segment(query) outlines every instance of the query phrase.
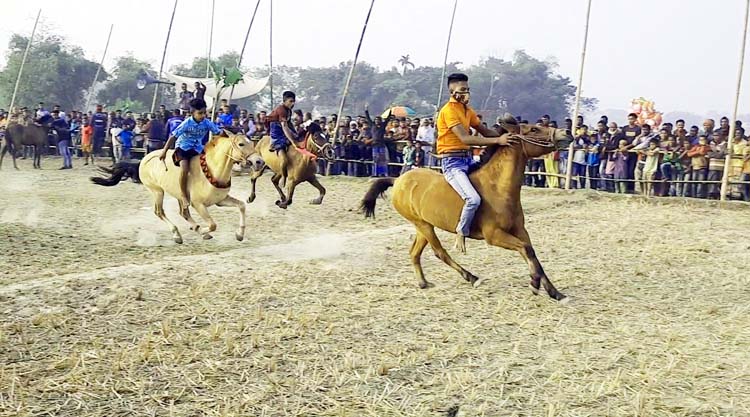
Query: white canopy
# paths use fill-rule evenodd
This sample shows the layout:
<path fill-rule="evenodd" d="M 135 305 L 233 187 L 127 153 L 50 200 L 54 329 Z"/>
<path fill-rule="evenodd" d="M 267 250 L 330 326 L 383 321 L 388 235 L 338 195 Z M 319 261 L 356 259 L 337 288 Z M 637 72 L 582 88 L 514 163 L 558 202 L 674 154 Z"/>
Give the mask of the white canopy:
<path fill-rule="evenodd" d="M 195 82 L 202 82 L 206 87 L 205 100 L 209 108 L 213 105 L 213 101 L 218 91 L 215 78 L 193 78 L 181 76 L 166 72 L 164 74 L 167 79 L 176 83 L 175 87 L 179 90 L 180 83 L 186 83 L 189 90 L 192 90 Z M 269 77 L 257 79 L 245 76 L 234 88 L 233 99 L 238 99 L 248 97 L 256 94 L 262 90 L 268 83 Z M 223 91 L 220 98 L 224 98 L 228 99 L 231 91 L 231 86 Z"/>

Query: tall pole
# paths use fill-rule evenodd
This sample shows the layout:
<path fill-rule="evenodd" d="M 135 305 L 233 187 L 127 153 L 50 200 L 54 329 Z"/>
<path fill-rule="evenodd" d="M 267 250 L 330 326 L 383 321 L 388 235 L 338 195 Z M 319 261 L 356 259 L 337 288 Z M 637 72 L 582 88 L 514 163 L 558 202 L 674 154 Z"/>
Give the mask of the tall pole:
<path fill-rule="evenodd" d="M 269 0 L 270 8 L 270 18 L 269 49 L 269 81 L 270 105 L 272 109 L 274 105 L 273 84 L 273 22 L 273 0 Z"/>
<path fill-rule="evenodd" d="M 10 105 L 9 107 L 9 111 L 13 111 L 13 109 L 23 70 L 33 39 L 38 23 L 41 13 L 41 9 L 39 9 L 34 25 L 25 50 L 22 59 L 13 92 Z"/>
<path fill-rule="evenodd" d="M 214 28 L 215 3 L 215 0 L 212 0 L 211 14 L 210 27 L 209 38 L 207 58 L 206 69 L 206 78 L 209 78 L 211 75 L 210 66 L 212 47 L 212 43 Z"/>
<path fill-rule="evenodd" d="M 728 192 L 729 182 L 730 166 L 733 150 L 733 144 L 735 132 L 742 79 L 748 27 L 748 17 L 750 14 L 750 0 L 747 0 L 745 6 L 744 25 L 741 44 L 735 96 L 732 121 L 731 120 L 727 147 L 727 153 L 725 161 L 720 192 L 720 200 L 724 201 Z"/>
<path fill-rule="evenodd" d="M 592 0 L 588 0 L 584 37 L 579 70 L 579 75 L 575 101 L 573 118 L 572 123 L 572 134 L 575 138 L 577 127 L 577 121 L 580 109 L 580 99 L 581 95 L 586 53 L 587 47 L 587 42 L 589 29 L 590 15 Z M 575 141 L 570 146 L 568 156 L 566 178 L 565 189 L 569 191 L 572 178 L 573 156 Z"/>
<path fill-rule="evenodd" d="M 250 32 L 261 0 L 257 0 L 256 5 L 253 12 L 250 23 L 248 27 L 241 51 L 238 58 L 236 66 L 238 70 L 241 64 L 249 37 Z M 230 104 L 232 99 L 235 86 L 236 85 L 232 85 L 228 101 Z"/>
<path fill-rule="evenodd" d="M 159 77 L 161 80 L 167 50 L 169 42 L 170 36 L 178 2 L 178 0 L 175 1 L 170 21 L 163 51 L 159 73 Z M 150 112 L 153 113 L 155 109 L 159 87 L 160 84 L 156 83 L 153 97 L 152 104 Z"/>
<path fill-rule="evenodd" d="M 356 50 L 354 59 L 350 69 L 344 89 L 339 109 L 338 116 L 340 120 L 344 120 L 343 119 L 342 115 L 348 93 L 353 76 L 354 71 L 358 60 L 358 57 L 364 37 L 371 13 L 375 0 L 372 0 L 366 18 L 361 34 L 359 42 Z M 334 141 L 339 135 L 339 130 L 337 125 L 334 135 Z"/>
<path fill-rule="evenodd" d="M 447 64 L 448 55 L 454 20 L 457 7 L 458 0 L 454 0 L 454 7 L 452 13 L 451 21 L 449 29 L 444 58 L 444 62 L 442 70 L 442 74 L 440 80 L 439 92 L 437 100 L 436 113 L 439 111 L 442 98 L 443 89 L 445 81 L 445 76 Z"/>
<path fill-rule="evenodd" d="M 104 61 L 107 53 L 113 29 L 113 24 L 112 24 L 109 32 L 105 46 L 104 52 L 101 58 L 100 63 L 95 74 L 84 108 L 84 112 L 88 111 L 90 104 L 91 100 L 93 96 L 95 85 L 98 80 L 98 77 L 103 66 Z"/>

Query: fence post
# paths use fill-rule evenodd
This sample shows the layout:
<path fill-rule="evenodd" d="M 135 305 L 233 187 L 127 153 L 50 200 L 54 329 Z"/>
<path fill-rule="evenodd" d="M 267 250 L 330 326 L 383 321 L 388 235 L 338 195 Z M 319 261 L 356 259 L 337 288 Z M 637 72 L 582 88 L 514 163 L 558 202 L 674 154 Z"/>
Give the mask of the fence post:
<path fill-rule="evenodd" d="M 570 144 L 568 151 L 568 159 L 566 165 L 565 190 L 569 190 L 572 177 L 573 158 L 574 152 L 574 146 L 575 142 Z"/>

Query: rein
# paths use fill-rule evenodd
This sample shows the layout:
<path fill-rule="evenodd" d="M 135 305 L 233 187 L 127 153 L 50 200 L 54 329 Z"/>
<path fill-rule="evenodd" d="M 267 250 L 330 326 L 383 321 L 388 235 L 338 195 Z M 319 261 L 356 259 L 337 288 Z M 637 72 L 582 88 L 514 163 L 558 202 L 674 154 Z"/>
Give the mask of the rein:
<path fill-rule="evenodd" d="M 317 148 L 317 152 L 313 152 L 327 160 L 331 160 L 334 159 L 332 153 L 333 155 L 333 150 L 331 147 L 330 143 L 326 141 L 325 145 L 319 145 L 314 139 L 315 135 L 311 135 L 307 139 L 308 143 L 312 142 L 311 143 Z"/>

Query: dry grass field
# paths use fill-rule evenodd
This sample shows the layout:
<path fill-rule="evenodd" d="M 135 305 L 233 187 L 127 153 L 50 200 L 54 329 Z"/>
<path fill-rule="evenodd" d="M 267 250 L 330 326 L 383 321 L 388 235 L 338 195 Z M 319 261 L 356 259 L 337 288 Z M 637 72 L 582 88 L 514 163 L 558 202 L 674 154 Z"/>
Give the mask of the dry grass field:
<path fill-rule="evenodd" d="M 44 159 L 42 172 L 23 164 L 20 173 L 5 167 L 0 173 L 0 416 L 750 416 L 750 208 L 743 205 L 725 207 L 674 200 L 647 201 L 583 192 L 524 189 L 523 200 L 535 249 L 554 284 L 572 299 L 565 306 L 529 292 L 527 268 L 519 255 L 472 241 L 457 261 L 486 281 L 476 290 L 426 250 L 424 268 L 435 288 L 418 290 L 408 258 L 413 231 L 384 200 L 379 203 L 376 220 L 366 220 L 355 210 L 367 186 L 367 179 L 322 178 L 329 192 L 322 206 L 306 205 L 316 192 L 311 186 L 301 186 L 289 211 L 278 210 L 268 175 L 259 180 L 258 199 L 248 207 L 248 233 L 245 242 L 234 241 L 237 211 L 227 208 L 210 208 L 220 226 L 211 241 L 203 241 L 177 216 L 175 200 L 168 200 L 167 213 L 182 228 L 185 244 L 173 244 L 169 231 L 152 213 L 148 192 L 130 181 L 109 189 L 89 183 L 93 168 L 56 171 L 57 161 Z M 247 176 L 233 179 L 233 195 L 244 200 L 250 192 Z"/>

